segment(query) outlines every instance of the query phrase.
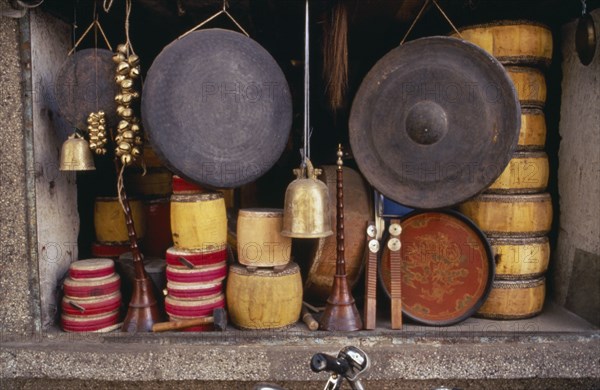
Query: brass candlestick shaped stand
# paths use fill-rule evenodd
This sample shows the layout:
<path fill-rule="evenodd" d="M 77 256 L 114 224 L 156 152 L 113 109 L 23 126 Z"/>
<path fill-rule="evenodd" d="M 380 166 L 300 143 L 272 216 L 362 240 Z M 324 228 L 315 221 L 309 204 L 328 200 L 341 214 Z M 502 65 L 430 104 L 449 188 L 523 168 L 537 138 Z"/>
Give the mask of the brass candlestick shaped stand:
<path fill-rule="evenodd" d="M 319 322 L 320 329 L 334 331 L 354 331 L 362 329 L 363 325 L 348 284 L 345 265 L 344 244 L 344 217 L 343 194 L 343 181 L 342 158 L 343 154 L 341 145 L 339 145 L 337 155 L 338 157 L 337 164 L 337 250 L 336 271 L 332 288 L 332 292 L 327 300 L 326 308 Z"/>

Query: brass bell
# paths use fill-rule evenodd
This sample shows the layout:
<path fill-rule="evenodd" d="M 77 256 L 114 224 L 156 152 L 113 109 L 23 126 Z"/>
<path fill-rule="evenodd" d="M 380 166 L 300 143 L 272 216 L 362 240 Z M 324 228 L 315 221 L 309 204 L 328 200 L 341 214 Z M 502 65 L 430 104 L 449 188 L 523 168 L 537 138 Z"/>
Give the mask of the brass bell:
<path fill-rule="evenodd" d="M 315 238 L 326 237 L 332 235 L 330 206 L 329 201 L 328 189 L 324 182 L 317 179 L 317 176 L 321 174 L 322 170 L 313 168 L 312 163 L 307 159 L 307 168 L 293 169 L 297 177 L 287 188 L 285 195 L 282 235 L 287 237 L 300 238 Z"/>
<path fill-rule="evenodd" d="M 93 157 L 87 141 L 78 134 L 74 133 L 68 137 L 68 139 L 63 143 L 60 158 L 60 165 L 59 169 L 62 171 L 80 171 L 95 170 L 95 167 Z"/>

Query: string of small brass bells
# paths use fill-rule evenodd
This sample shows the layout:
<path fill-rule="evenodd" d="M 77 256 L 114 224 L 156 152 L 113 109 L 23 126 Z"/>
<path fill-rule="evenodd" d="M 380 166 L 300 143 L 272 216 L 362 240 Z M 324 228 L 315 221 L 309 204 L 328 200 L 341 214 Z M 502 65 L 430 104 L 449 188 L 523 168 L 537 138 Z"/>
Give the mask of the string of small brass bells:
<path fill-rule="evenodd" d="M 128 44 L 122 44 L 117 47 L 117 51 L 113 57 L 113 61 L 117 64 L 115 80 L 121 91 L 114 97 L 117 104 L 117 114 L 121 119 L 117 126 L 117 135 L 115 138 L 116 148 L 115 153 L 120 160 L 123 166 L 129 166 L 141 156 L 143 148 L 143 142 L 141 125 L 139 120 L 136 116 L 132 107 L 133 102 L 139 99 L 140 95 L 134 88 L 135 80 L 139 78 L 140 72 L 139 57 L 135 54 L 130 52 Z"/>
<path fill-rule="evenodd" d="M 99 111 L 97 112 L 91 112 L 87 118 L 89 137 L 89 145 L 90 149 L 98 155 L 105 155 L 107 152 L 106 146 L 107 142 L 106 123 L 104 111 Z"/>

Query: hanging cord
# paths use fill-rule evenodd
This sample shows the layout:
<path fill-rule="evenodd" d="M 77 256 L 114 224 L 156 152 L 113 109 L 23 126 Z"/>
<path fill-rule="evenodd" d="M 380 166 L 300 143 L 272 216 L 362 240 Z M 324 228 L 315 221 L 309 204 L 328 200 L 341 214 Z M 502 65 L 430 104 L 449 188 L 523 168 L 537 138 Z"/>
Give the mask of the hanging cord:
<path fill-rule="evenodd" d="M 228 0 L 223 0 L 222 9 L 210 17 L 178 37 L 178 39 L 181 39 L 208 23 L 222 14 L 225 14 L 237 27 L 243 34 L 249 37 L 248 33 L 227 10 L 228 6 Z"/>
<path fill-rule="evenodd" d="M 126 40 L 125 44 L 128 57 L 132 54 L 136 55 L 131 43 L 129 31 L 130 23 L 130 16 L 132 8 L 132 4 L 131 0 L 126 0 L 125 17 L 125 32 Z M 124 191 L 124 174 L 126 165 L 122 164 L 118 175 L 117 182 L 117 193 L 119 202 L 126 215 L 127 213 L 123 202 L 122 195 Z M 144 175 L 145 173 L 145 163 L 144 166 Z"/>
<path fill-rule="evenodd" d="M 124 212 L 126 213 L 126 209 L 123 201 L 123 197 L 122 195 L 124 191 L 124 177 L 125 165 L 121 165 L 121 168 L 118 175 L 117 182 L 117 190 L 118 200 Z"/>
<path fill-rule="evenodd" d="M 97 89 L 98 83 L 98 52 L 97 54 L 98 46 L 98 28 L 94 28 L 94 44 L 95 56 L 94 60 L 95 70 L 95 83 L 96 111 L 100 110 L 99 109 L 99 100 L 98 87 Z M 93 20 L 98 23 L 97 5 L 97 1 L 94 0 Z"/>
<path fill-rule="evenodd" d="M 304 143 L 302 153 L 302 168 L 306 168 L 307 164 L 310 159 L 310 60 L 309 52 L 310 48 L 309 41 L 310 36 L 309 31 L 309 0 L 306 0 L 305 11 L 305 25 L 304 68 L 304 108 L 303 141 Z"/>
<path fill-rule="evenodd" d="M 81 43 L 90 31 L 91 31 L 93 27 L 96 35 L 99 30 L 109 50 L 113 51 L 112 47 L 109 42 L 107 37 L 98 19 L 97 14 L 93 21 L 81 36 L 75 43 L 72 49 L 68 53 L 68 55 L 71 55 Z M 75 21 L 74 29 L 73 38 L 75 38 L 75 30 L 77 26 Z"/>
<path fill-rule="evenodd" d="M 426 0 L 423 5 L 418 14 L 411 25 L 401 41 L 400 45 L 404 44 L 405 41 L 413 29 L 416 24 L 420 19 L 423 13 L 430 3 L 433 3 L 446 20 L 461 39 L 463 37 L 458 30 L 443 10 L 438 3 L 437 0 Z"/>
<path fill-rule="evenodd" d="M 110 10 L 112 6 L 113 2 L 113 0 L 104 0 L 103 4 L 103 8 L 106 13 L 108 13 Z"/>
<path fill-rule="evenodd" d="M 587 12 L 587 0 L 580 0 L 580 1 L 582 5 L 582 16 L 586 14 Z"/>

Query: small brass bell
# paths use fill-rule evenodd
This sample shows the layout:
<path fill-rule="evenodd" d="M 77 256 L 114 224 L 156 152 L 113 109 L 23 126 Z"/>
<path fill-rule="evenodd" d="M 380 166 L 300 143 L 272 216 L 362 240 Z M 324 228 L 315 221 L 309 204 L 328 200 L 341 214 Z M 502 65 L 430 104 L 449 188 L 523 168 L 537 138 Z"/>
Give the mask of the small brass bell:
<path fill-rule="evenodd" d="M 332 235 L 330 206 L 329 201 L 328 189 L 325 183 L 317 179 L 317 176 L 321 174 L 322 170 L 313 168 L 311 162 L 307 158 L 307 168 L 293 169 L 297 177 L 286 189 L 284 206 L 283 227 L 281 235 L 288 237 L 299 238 L 315 238 L 326 237 Z"/>
<path fill-rule="evenodd" d="M 63 143 L 60 158 L 60 165 L 59 169 L 62 171 L 80 171 L 95 170 L 95 167 L 92 153 L 90 149 L 87 141 L 78 134 L 74 133 L 68 137 L 68 139 Z"/>

